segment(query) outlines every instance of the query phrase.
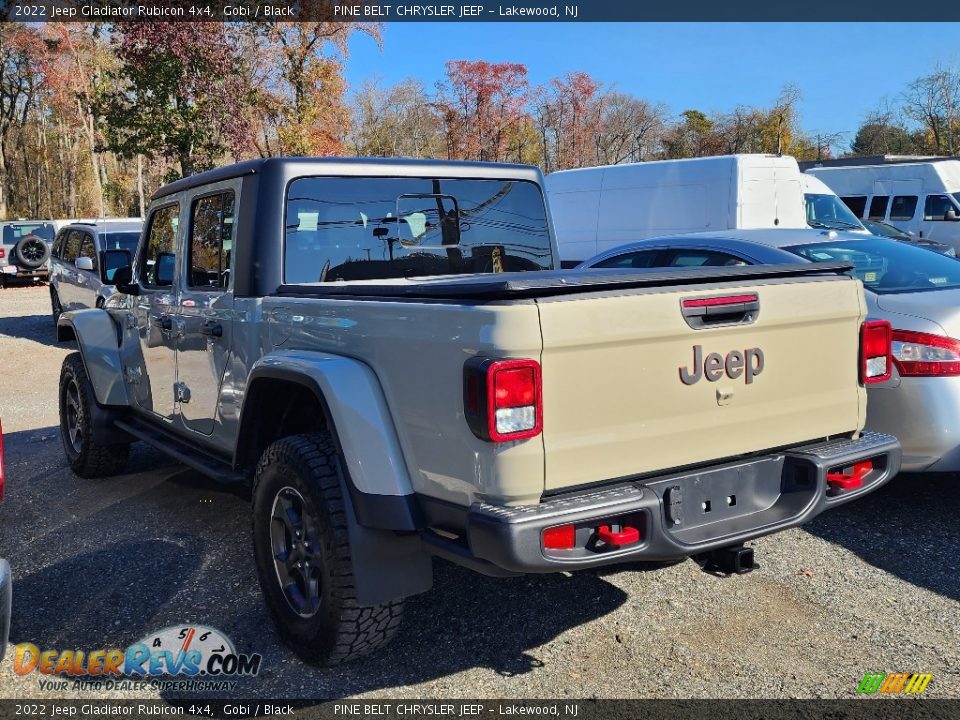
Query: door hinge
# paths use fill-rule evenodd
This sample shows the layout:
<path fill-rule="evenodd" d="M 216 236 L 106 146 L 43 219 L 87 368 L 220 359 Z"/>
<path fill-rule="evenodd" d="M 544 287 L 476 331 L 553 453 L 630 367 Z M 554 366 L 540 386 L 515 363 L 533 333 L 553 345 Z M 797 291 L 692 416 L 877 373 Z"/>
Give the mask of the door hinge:
<path fill-rule="evenodd" d="M 190 390 L 184 383 L 179 382 L 174 385 L 175 391 L 175 401 L 182 403 L 189 403 L 190 399 Z"/>

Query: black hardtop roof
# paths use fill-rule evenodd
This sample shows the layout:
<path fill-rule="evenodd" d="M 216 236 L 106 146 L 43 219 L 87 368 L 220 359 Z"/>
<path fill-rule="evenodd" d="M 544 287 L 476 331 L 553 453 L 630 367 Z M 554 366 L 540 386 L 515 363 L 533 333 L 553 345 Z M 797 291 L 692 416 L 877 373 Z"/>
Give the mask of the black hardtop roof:
<path fill-rule="evenodd" d="M 299 157 L 277 157 L 250 160 L 195 174 L 163 186 L 152 196 L 153 200 L 203 185 L 253 174 L 262 173 L 268 165 L 289 167 L 297 174 L 307 175 L 328 173 L 348 175 L 369 173 L 415 177 L 435 175 L 453 177 L 463 176 L 476 178 L 540 180 L 540 170 L 534 165 L 464 161 L 429 160 L 385 158 Z"/>

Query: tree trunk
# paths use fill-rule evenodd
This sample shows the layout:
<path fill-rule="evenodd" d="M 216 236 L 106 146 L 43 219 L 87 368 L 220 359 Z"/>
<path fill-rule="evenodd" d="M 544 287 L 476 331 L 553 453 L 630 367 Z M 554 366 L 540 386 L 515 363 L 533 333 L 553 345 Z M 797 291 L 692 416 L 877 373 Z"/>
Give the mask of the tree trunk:
<path fill-rule="evenodd" d="M 92 178 L 94 185 L 94 200 L 97 211 L 98 217 L 105 217 L 105 207 L 103 195 L 103 184 L 101 180 L 101 168 L 96 147 L 95 119 L 92 113 L 84 113 L 83 108 L 78 99 L 77 104 L 78 113 L 84 118 L 84 128 L 88 143 L 90 166 L 92 173 Z"/>
<path fill-rule="evenodd" d="M 6 148 L 4 140 L 0 137 L 0 220 L 7 220 L 7 180 Z"/>
<path fill-rule="evenodd" d="M 137 163 L 137 189 L 139 205 L 139 214 L 141 218 L 145 218 L 145 202 L 143 182 L 143 168 L 142 155 L 138 153 L 136 157 Z"/>

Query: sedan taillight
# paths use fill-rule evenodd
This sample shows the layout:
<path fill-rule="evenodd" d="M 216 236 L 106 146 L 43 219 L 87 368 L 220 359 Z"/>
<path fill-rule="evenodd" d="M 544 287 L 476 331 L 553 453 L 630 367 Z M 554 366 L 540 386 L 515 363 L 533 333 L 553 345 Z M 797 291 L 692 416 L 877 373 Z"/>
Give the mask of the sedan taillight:
<path fill-rule="evenodd" d="M 892 350 L 893 360 L 901 376 L 922 376 L 926 377 L 947 376 L 960 376 L 960 340 L 926 333 L 894 329 L 892 335 Z"/>

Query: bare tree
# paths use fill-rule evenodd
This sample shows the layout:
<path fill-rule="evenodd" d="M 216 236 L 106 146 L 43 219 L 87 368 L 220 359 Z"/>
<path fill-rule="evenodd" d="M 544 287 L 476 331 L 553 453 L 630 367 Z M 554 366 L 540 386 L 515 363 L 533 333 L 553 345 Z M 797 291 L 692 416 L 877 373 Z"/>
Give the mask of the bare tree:
<path fill-rule="evenodd" d="M 931 141 L 931 150 L 936 153 L 956 154 L 958 123 L 960 119 L 960 73 L 955 69 L 938 64 L 932 73 L 914 80 L 903 94 L 904 112 L 911 118 L 920 123 L 925 132 L 929 134 Z"/>
<path fill-rule="evenodd" d="M 597 164 L 614 164 L 643 161 L 653 156 L 659 151 L 666 124 L 667 110 L 663 105 L 654 105 L 644 100 L 613 90 L 603 93 L 598 99 L 595 110 L 598 118 L 595 142 Z"/>

